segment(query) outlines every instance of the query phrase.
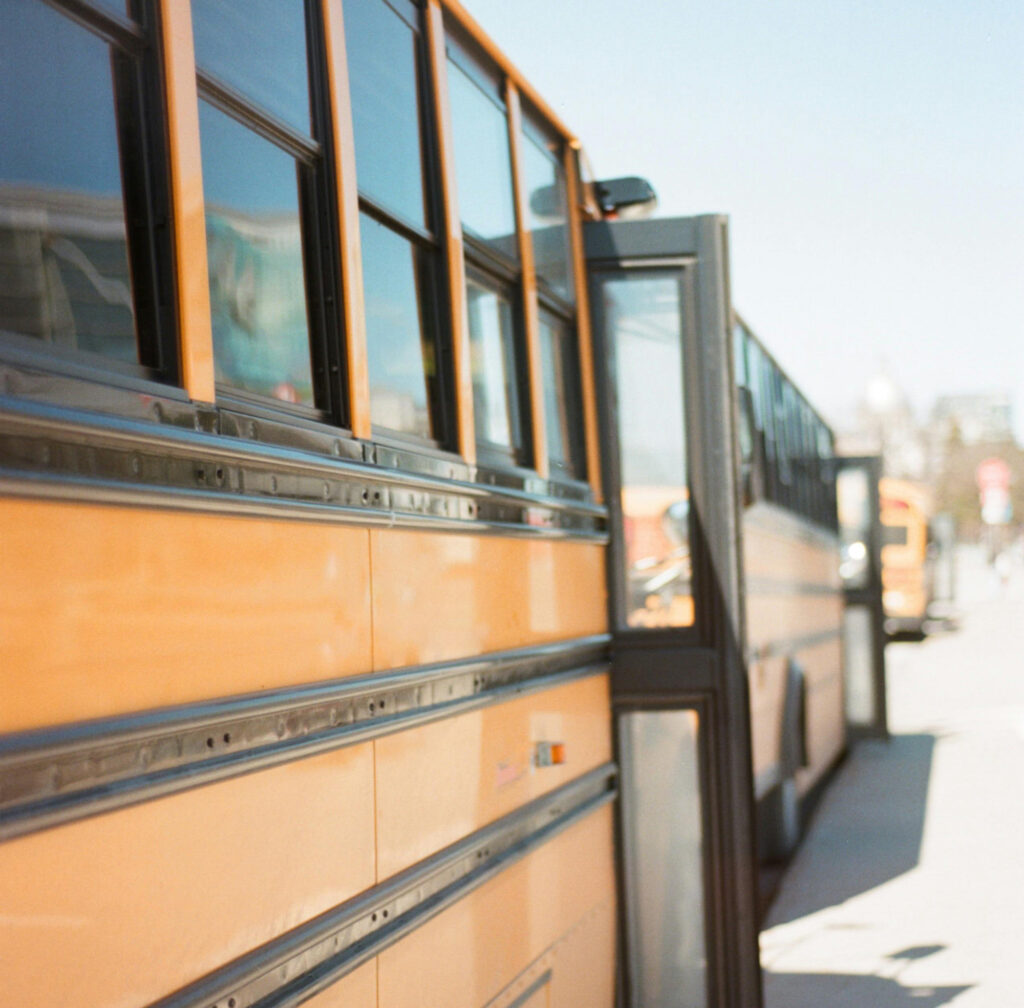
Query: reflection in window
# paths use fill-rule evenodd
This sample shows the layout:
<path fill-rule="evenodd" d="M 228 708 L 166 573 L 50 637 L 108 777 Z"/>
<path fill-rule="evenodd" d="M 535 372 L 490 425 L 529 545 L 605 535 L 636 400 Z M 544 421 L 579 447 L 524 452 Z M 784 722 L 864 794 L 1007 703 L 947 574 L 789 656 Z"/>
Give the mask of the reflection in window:
<path fill-rule="evenodd" d="M 226 385 L 289 402 L 313 405 L 313 394 L 296 168 L 295 159 L 204 102 L 200 106 L 211 306 L 217 378 Z"/>
<path fill-rule="evenodd" d="M 524 133 L 521 145 L 529 228 L 532 236 L 535 270 L 538 278 L 564 299 L 574 301 L 571 278 L 566 212 L 567 202 L 564 172 L 551 151 L 534 139 L 530 133 Z"/>
<path fill-rule="evenodd" d="M 305 135 L 311 132 L 310 102 L 307 71 L 305 0 L 192 0 L 196 64 Z"/>
<path fill-rule="evenodd" d="M 345 26 L 358 178 L 361 192 L 388 210 L 421 227 L 426 227 L 423 162 L 419 121 L 419 94 L 416 38 L 412 28 L 379 0 L 345 5 Z"/>
<path fill-rule="evenodd" d="M 626 623 L 634 627 L 683 626 L 694 623 L 689 530 L 689 499 L 685 443 L 681 293 L 678 278 L 672 274 L 638 273 L 602 281 L 603 308 L 615 369 L 625 563 Z"/>
<path fill-rule="evenodd" d="M 417 249 L 383 225 L 364 214 L 360 220 L 372 424 L 396 431 L 428 438 L 433 436 L 430 407 L 431 389 L 436 379 L 436 364 L 433 342 L 426 332 L 422 310 L 423 287 Z"/>
<path fill-rule="evenodd" d="M 508 128 L 506 113 L 455 63 L 449 61 L 448 76 L 459 207 L 463 225 L 469 233 L 487 243 L 510 259 L 518 260 Z"/>
<path fill-rule="evenodd" d="M 479 442 L 504 449 L 515 457 L 522 445 L 518 407 L 518 393 L 512 306 L 506 297 L 470 279 L 467 283 L 467 293 L 476 434 Z"/>
<path fill-rule="evenodd" d="M 402 3 L 403 16 L 381 0 L 346 3 L 345 28 L 352 92 L 357 180 L 361 204 L 360 228 L 372 427 L 444 443 L 434 317 L 437 247 L 425 194 L 427 162 L 423 147 L 421 117 L 424 105 L 420 90 L 420 34 L 413 5 Z"/>
<path fill-rule="evenodd" d="M 131 73 L 131 60 L 49 7 L 32 0 L 8 0 L 0 8 L 0 37 L 3 48 L 0 72 L 0 261 L 4 273 L 0 291 L 0 330 L 126 362 L 139 362 L 131 282 L 115 101 L 114 69 Z"/>
<path fill-rule="evenodd" d="M 539 319 L 540 353 L 544 396 L 544 411 L 548 459 L 553 475 L 565 475 L 578 479 L 584 478 L 585 471 L 581 422 L 582 417 L 578 359 L 572 337 L 574 332 L 564 323 L 547 312 L 541 312 Z"/>

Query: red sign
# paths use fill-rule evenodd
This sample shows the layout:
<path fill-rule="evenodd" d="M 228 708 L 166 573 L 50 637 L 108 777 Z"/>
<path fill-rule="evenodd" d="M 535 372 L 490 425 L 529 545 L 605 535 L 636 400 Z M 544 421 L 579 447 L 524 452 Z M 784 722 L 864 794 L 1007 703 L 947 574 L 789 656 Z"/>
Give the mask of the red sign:
<path fill-rule="evenodd" d="M 1010 469 L 1006 462 L 996 456 L 982 461 L 978 466 L 976 472 L 977 483 L 983 494 L 987 491 L 1007 491 L 1010 484 Z"/>

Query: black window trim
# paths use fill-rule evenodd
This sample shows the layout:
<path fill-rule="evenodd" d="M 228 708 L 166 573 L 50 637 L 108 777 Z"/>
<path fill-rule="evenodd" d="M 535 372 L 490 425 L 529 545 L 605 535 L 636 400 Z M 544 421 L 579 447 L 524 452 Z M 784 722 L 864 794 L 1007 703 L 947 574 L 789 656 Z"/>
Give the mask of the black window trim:
<path fill-rule="evenodd" d="M 303 8 L 306 28 L 306 63 L 310 102 L 310 136 L 303 133 L 218 77 L 215 71 L 196 63 L 198 97 L 297 161 L 299 213 L 310 361 L 314 405 L 291 403 L 218 381 L 215 386 L 218 402 L 222 399 L 229 408 L 253 411 L 254 416 L 294 416 L 335 425 L 341 430 L 349 428 L 349 407 L 347 391 L 346 338 L 342 314 L 343 293 L 340 278 L 340 238 L 337 232 L 334 139 L 331 128 L 324 27 L 319 3 L 304 0 Z"/>
<path fill-rule="evenodd" d="M 109 46 L 117 73 L 112 77 L 111 91 L 117 128 L 126 249 L 131 275 L 132 306 L 138 361 L 125 361 L 84 350 L 46 343 L 20 333 L 0 329 L 0 360 L 19 366 L 27 362 L 33 371 L 72 376 L 102 376 L 105 382 L 119 387 L 144 389 L 156 386 L 172 395 L 182 380 L 177 337 L 178 323 L 173 241 L 170 231 L 170 185 L 162 52 L 157 42 L 161 28 L 156 0 L 131 0 L 131 17 L 83 0 L 38 0 Z M 125 115 L 127 105 L 135 105 L 135 115 Z"/>

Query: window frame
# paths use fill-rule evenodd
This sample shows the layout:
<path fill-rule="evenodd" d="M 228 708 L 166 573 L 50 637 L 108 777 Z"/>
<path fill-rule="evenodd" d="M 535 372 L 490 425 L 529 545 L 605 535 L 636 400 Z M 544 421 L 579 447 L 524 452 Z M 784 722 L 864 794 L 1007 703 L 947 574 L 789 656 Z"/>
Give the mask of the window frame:
<path fill-rule="evenodd" d="M 406 219 L 358 188 L 358 211 L 394 233 L 417 250 L 416 260 L 421 273 L 419 281 L 427 302 L 420 304 L 424 335 L 434 344 L 435 375 L 427 380 L 427 395 L 433 436 L 428 438 L 372 423 L 372 412 L 369 417 L 372 440 L 404 452 L 409 451 L 448 456 L 457 454 L 457 417 L 455 369 L 453 339 L 444 336 L 453 331 L 452 310 L 447 292 L 449 288 L 441 178 L 440 127 L 437 118 L 435 83 L 425 10 L 413 0 L 378 0 L 410 28 L 415 38 L 418 124 L 423 170 L 424 211 L 428 227 L 424 228 Z M 354 148 L 349 155 L 355 162 L 355 183 L 359 186 L 358 159 Z"/>
<path fill-rule="evenodd" d="M 177 399 L 186 398 L 181 387 L 183 377 L 178 348 L 178 316 L 173 234 L 170 226 L 171 190 L 164 66 L 159 39 L 162 27 L 156 0 L 130 0 L 128 14 L 122 14 L 90 0 L 34 0 L 108 47 L 112 63 L 110 97 L 117 131 L 126 256 L 130 277 L 137 361 L 124 361 L 95 352 L 43 342 L 27 334 L 4 330 L 0 336 L 0 360 L 12 366 L 62 375 L 70 380 L 60 386 L 68 390 L 83 382 Z"/>
<path fill-rule="evenodd" d="M 204 102 L 293 159 L 296 170 L 306 316 L 313 405 L 292 403 L 219 381 L 215 382 L 216 400 L 230 409 L 269 419 L 291 416 L 306 422 L 318 422 L 346 429 L 350 423 L 344 329 L 342 322 L 338 235 L 329 222 L 337 220 L 335 139 L 332 135 L 327 71 L 326 32 L 320 5 L 310 0 L 303 0 L 306 41 L 306 66 L 310 105 L 310 136 L 306 136 L 195 60 L 197 101 Z"/>

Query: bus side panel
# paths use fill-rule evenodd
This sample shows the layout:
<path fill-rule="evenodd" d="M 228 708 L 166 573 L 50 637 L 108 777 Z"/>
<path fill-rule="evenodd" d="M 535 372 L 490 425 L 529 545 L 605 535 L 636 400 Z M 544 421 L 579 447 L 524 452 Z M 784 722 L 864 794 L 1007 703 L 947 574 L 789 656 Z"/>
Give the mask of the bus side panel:
<path fill-rule="evenodd" d="M 615 1004 L 616 919 L 614 906 L 609 902 L 597 908 L 556 946 L 552 964 L 551 1008 L 585 1008 Z"/>
<path fill-rule="evenodd" d="M 378 869 L 381 880 L 391 875 L 537 797 L 611 759 L 608 677 L 595 676 L 378 740 L 376 744 Z M 565 763 L 557 765 L 538 765 L 537 743 L 564 744 Z"/>
<path fill-rule="evenodd" d="M 532 963 L 599 907 L 614 907 L 614 888 L 611 807 L 605 806 L 550 840 L 379 956 L 379 1008 L 480 1008 L 497 995 L 523 971 L 524 964 Z M 589 969 L 610 979 L 614 974 L 614 956 L 601 957 L 591 947 Z M 589 1008 L 611 1008 L 612 1000 L 594 1002 Z M 593 984 L 600 990 L 611 992 L 612 982 Z M 552 999 L 552 1008 L 562 1008 Z"/>
<path fill-rule="evenodd" d="M 807 671 L 806 711 L 807 743 L 809 766 L 797 774 L 798 789 L 801 794 L 810 789 L 839 756 L 845 746 L 845 715 L 843 681 L 841 673 L 842 653 L 840 641 L 830 641 L 802 652 L 800 659 Z"/>
<path fill-rule="evenodd" d="M 374 668 L 381 669 L 467 657 L 487 652 L 604 632 L 607 626 L 602 546 L 594 544 L 425 533 L 392 530 L 371 532 L 373 583 Z"/>
<path fill-rule="evenodd" d="M 804 676 L 804 719 L 809 765 L 797 773 L 798 790 L 803 794 L 821 777 L 842 751 L 846 732 L 842 688 L 841 630 L 843 606 L 838 569 L 839 547 L 832 537 L 811 527 L 808 522 L 771 505 L 759 504 L 748 509 L 743 524 L 748 656 L 751 688 L 751 722 L 755 786 L 759 799 L 781 779 L 780 758 L 790 664 L 795 662 Z"/>
<path fill-rule="evenodd" d="M 4 530 L 3 560 L 0 564 L 0 662 L 4 669 L 0 731 L 14 731 L 368 672 L 371 668 L 368 531 L 320 524 L 186 514 L 152 510 L 0 499 L 0 525 Z"/>
<path fill-rule="evenodd" d="M 367 743 L 12 840 L 0 845 L 0 900 L 5 922 L 0 943 L 6 1004 L 44 1008 L 74 1005 L 109 1008 L 150 1003 L 369 887 L 374 881 L 373 784 L 372 744 Z"/>
<path fill-rule="evenodd" d="M 373 959 L 363 965 L 314 997 L 302 1003 L 304 1008 L 377 1008 L 377 961 Z"/>

